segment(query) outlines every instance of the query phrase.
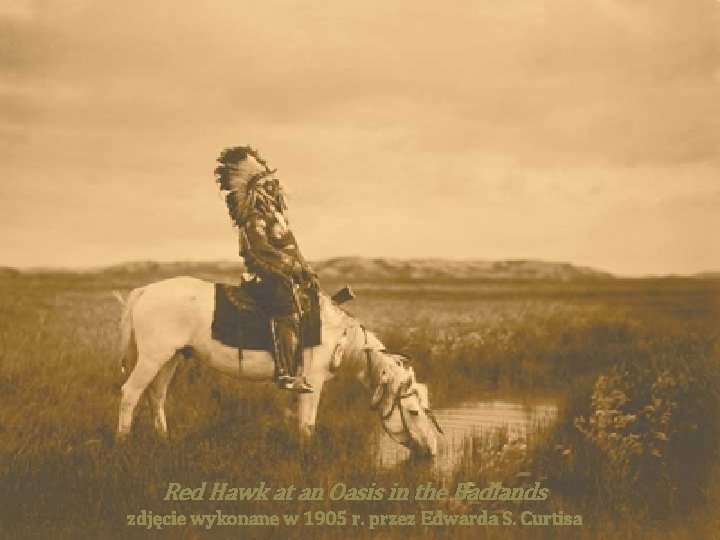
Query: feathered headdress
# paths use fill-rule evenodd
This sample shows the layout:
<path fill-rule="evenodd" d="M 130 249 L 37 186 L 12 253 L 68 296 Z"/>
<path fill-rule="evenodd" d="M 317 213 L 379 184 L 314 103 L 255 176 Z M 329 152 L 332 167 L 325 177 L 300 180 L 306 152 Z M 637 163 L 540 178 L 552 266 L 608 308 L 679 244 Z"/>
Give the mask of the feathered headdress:
<path fill-rule="evenodd" d="M 226 193 L 225 198 L 230 216 L 238 227 L 242 227 L 253 211 L 262 209 L 275 208 L 282 211 L 286 208 L 282 190 L 277 179 L 272 178 L 277 184 L 277 192 L 271 195 L 259 184 L 259 180 L 274 176 L 275 170 L 271 170 L 265 161 L 260 156 L 258 152 L 249 146 L 225 148 L 217 160 L 220 164 L 214 171 L 216 179 L 221 191 Z"/>

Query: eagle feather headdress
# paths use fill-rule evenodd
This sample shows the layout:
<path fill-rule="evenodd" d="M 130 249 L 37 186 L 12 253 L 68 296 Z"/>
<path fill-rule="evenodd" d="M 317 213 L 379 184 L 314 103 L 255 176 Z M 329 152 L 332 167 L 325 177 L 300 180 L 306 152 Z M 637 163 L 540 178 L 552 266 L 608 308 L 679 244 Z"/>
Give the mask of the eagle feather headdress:
<path fill-rule="evenodd" d="M 216 179 L 221 191 L 225 193 L 225 199 L 229 214 L 233 221 L 238 227 L 242 227 L 254 211 L 275 208 L 282 212 L 286 208 L 282 189 L 274 174 L 276 170 L 271 170 L 266 161 L 262 159 L 257 151 L 248 146 L 225 148 L 217 160 L 221 164 L 214 170 Z M 269 194 L 258 181 L 272 176 L 277 185 L 277 192 L 273 195 Z"/>

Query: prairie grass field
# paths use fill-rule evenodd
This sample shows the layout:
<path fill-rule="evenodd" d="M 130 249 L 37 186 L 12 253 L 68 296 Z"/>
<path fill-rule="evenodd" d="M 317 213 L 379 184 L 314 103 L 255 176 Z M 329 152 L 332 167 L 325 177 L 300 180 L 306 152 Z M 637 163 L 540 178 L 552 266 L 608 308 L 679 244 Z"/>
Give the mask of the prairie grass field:
<path fill-rule="evenodd" d="M 450 478 L 439 475 L 428 461 L 410 461 L 384 468 L 371 458 L 382 428 L 368 410 L 369 397 L 358 384 L 343 375 L 328 385 L 321 401 L 316 438 L 308 449 L 302 451 L 292 425 L 281 412 L 294 398 L 266 384 L 241 384 L 192 361 L 182 362 L 169 389 L 167 408 L 170 440 L 156 438 L 145 399 L 140 401 L 131 440 L 119 445 L 114 438 L 119 404 L 118 323 L 121 307 L 111 295 L 165 277 L 151 273 L 82 274 L 46 274 L 0 276 L 0 536 L 10 538 L 429 538 L 712 538 L 720 529 L 716 508 L 720 505 L 720 369 L 717 344 L 720 333 L 720 281 L 678 278 L 625 280 L 384 283 L 353 283 L 357 296 L 347 309 L 377 334 L 389 349 L 411 356 L 419 380 L 428 384 L 433 407 L 449 407 L 468 399 L 507 395 L 553 395 L 562 405 L 556 422 L 529 441 L 526 454 L 489 459 L 483 438 L 468 436 L 466 454 Z M 452 487 L 463 480 L 483 485 L 495 480 L 511 486 L 538 481 L 551 490 L 549 500 L 519 503 L 491 502 L 487 509 L 583 515 L 583 527 L 489 527 L 431 526 L 366 528 L 361 526 L 231 527 L 166 527 L 160 530 L 126 526 L 126 515 L 150 509 L 154 514 L 215 512 L 258 514 L 342 510 L 358 514 L 407 514 L 440 509 L 451 514 L 477 511 L 477 506 L 453 501 L 282 501 L 274 502 L 162 501 L 169 481 L 195 487 L 204 481 L 246 485 L 330 487 L 339 482 L 358 487 L 416 486 L 427 482 Z M 197 277 L 234 283 L 236 276 L 206 273 Z M 322 283 L 328 293 L 341 284 Z"/>

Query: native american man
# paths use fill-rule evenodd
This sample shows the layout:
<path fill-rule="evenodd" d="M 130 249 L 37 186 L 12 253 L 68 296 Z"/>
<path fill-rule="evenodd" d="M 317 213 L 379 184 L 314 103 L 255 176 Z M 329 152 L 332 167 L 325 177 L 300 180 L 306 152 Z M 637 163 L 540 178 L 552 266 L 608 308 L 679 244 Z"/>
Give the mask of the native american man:
<path fill-rule="evenodd" d="M 279 387 L 301 392 L 313 392 L 312 388 L 302 373 L 302 352 L 300 344 L 300 303 L 297 291 L 299 285 L 317 287 L 317 276 L 302 255 L 285 216 L 286 207 L 282 188 L 274 173 L 256 151 L 247 146 L 224 149 L 218 160 L 220 166 L 215 170 L 216 180 L 222 190 L 227 192 L 226 201 L 230 215 L 239 229 L 240 256 L 244 259 L 248 272 L 254 276 L 252 289 L 261 308 L 271 319 L 275 344 L 276 375 Z"/>

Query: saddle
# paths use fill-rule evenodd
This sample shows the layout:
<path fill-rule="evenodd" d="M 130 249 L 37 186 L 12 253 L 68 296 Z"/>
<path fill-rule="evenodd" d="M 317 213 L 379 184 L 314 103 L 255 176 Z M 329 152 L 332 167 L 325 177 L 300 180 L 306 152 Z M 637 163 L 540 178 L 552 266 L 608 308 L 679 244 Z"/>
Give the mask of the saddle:
<path fill-rule="evenodd" d="M 215 283 L 215 306 L 211 328 L 212 338 L 227 346 L 248 350 L 261 350 L 273 353 L 274 347 L 270 318 L 265 314 L 255 298 L 251 282 L 243 281 L 240 286 Z M 319 294 L 316 288 L 302 287 L 299 291 L 299 298 L 303 313 L 300 320 L 303 347 L 309 347 L 320 345 L 322 340 Z"/>

